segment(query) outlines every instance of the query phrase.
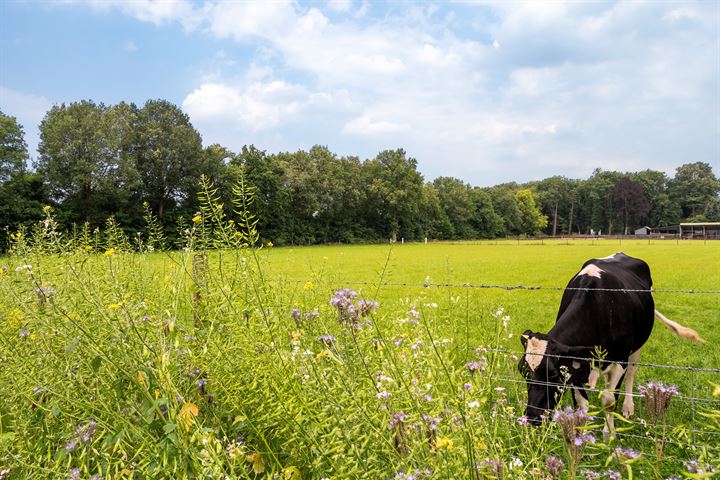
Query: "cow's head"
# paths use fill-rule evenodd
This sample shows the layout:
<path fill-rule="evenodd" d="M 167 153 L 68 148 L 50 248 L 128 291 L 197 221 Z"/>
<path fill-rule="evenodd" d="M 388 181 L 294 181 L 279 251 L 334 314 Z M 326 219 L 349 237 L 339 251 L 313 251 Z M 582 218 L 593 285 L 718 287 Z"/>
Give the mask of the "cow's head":
<path fill-rule="evenodd" d="M 520 360 L 518 367 L 520 372 L 526 380 L 528 393 L 528 400 L 525 414 L 531 423 L 538 425 L 542 423 L 542 416 L 555 408 L 561 396 L 564 385 L 573 385 L 580 386 L 587 382 L 590 370 L 590 361 L 566 357 L 588 357 L 588 347 L 571 347 L 557 342 L 546 335 L 527 330 L 521 335 L 521 340 L 525 354 Z"/>

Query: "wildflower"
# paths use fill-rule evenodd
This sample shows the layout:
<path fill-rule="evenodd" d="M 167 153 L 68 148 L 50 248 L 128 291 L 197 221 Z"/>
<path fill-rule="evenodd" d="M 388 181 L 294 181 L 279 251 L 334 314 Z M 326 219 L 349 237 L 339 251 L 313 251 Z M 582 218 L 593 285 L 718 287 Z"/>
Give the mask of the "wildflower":
<path fill-rule="evenodd" d="M 295 342 L 299 341 L 303 333 L 303 329 L 299 329 L 297 330 L 292 332 L 291 335 L 292 340 Z"/>
<path fill-rule="evenodd" d="M 15 268 L 15 272 L 19 273 L 20 272 L 26 271 L 28 273 L 32 273 L 32 265 L 23 265 Z"/>
<path fill-rule="evenodd" d="M 109 257 L 111 257 L 115 255 L 116 251 L 116 249 L 114 248 L 110 248 L 106 250 L 103 255 Z"/>
<path fill-rule="evenodd" d="M 563 430 L 563 436 L 566 444 L 574 443 L 575 438 L 578 434 L 580 428 L 585 426 L 588 420 L 593 419 L 587 413 L 587 409 L 581 409 L 574 411 L 571 406 L 567 406 L 564 410 L 560 410 L 556 411 L 553 417 L 553 421 L 560 424 Z"/>
<path fill-rule="evenodd" d="M 199 214 L 197 214 L 192 218 L 192 222 L 197 224 L 201 222 L 202 218 Z"/>
<path fill-rule="evenodd" d="M 664 414 L 668 407 L 672 396 L 680 393 L 675 385 L 665 385 L 659 382 L 649 382 L 648 384 L 639 386 L 639 391 L 644 397 L 648 414 L 652 417 L 655 422 Z"/>
<path fill-rule="evenodd" d="M 484 371 L 485 367 L 485 362 L 481 360 L 479 361 L 475 361 L 466 363 L 465 366 L 470 373 L 473 374 L 477 371 Z"/>
<path fill-rule="evenodd" d="M 402 411 L 400 411 L 391 415 L 388 427 L 392 432 L 404 424 L 403 422 L 408 418 L 406 414 Z"/>
<path fill-rule="evenodd" d="M 28 337 L 30 335 L 30 331 L 22 328 L 20 328 L 19 331 L 19 337 L 22 338 Z"/>
<path fill-rule="evenodd" d="M 413 350 L 417 350 L 423 343 L 422 341 L 417 341 L 416 343 L 411 346 L 412 351 Z"/>
<path fill-rule="evenodd" d="M 204 378 L 201 378 L 195 381 L 195 383 L 196 387 L 201 390 L 207 385 L 208 381 L 208 380 Z"/>
<path fill-rule="evenodd" d="M 429 393 L 425 393 L 423 396 L 423 400 L 427 402 L 430 402 L 432 399 L 432 395 Z"/>
<path fill-rule="evenodd" d="M 177 416 L 180 424 L 184 426 L 186 431 L 189 431 L 194 417 L 198 417 L 199 411 L 198 406 L 191 402 L 183 404 Z"/>
<path fill-rule="evenodd" d="M 385 390 L 382 390 L 382 391 L 376 394 L 376 398 L 380 399 L 383 401 L 387 401 L 392 394 L 389 392 Z"/>
<path fill-rule="evenodd" d="M 374 311 L 378 309 L 379 305 L 378 301 L 371 301 L 362 299 L 358 301 L 358 307 L 360 311 L 360 315 L 363 317 L 367 316 Z"/>
<path fill-rule="evenodd" d="M 591 443 L 595 443 L 596 441 L 595 437 L 591 434 L 588 434 L 584 435 L 578 435 L 574 438 L 573 443 L 576 446 L 583 446 L 584 444 Z"/>
<path fill-rule="evenodd" d="M 618 472 L 614 470 L 607 470 L 605 473 L 609 480 L 622 480 L 622 475 Z"/>
<path fill-rule="evenodd" d="M 270 241 L 269 240 L 266 244 L 267 249 L 268 248 L 272 248 L 274 246 L 272 242 Z"/>
<path fill-rule="evenodd" d="M 336 342 L 336 338 L 334 336 L 330 335 L 321 335 L 317 337 L 318 341 L 324 344 L 328 347 L 330 347 Z"/>
<path fill-rule="evenodd" d="M 424 420 L 428 429 L 433 431 L 437 429 L 438 424 L 442 421 L 440 417 L 435 417 L 425 414 L 423 416 L 423 420 Z"/>
<path fill-rule="evenodd" d="M 70 470 L 69 475 L 70 473 L 69 480 L 80 480 L 80 471 L 78 468 L 74 468 Z"/>
<path fill-rule="evenodd" d="M 435 447 L 437 450 L 444 449 L 448 450 L 448 451 L 453 449 L 454 445 L 452 440 L 446 437 L 441 437 L 436 440 Z"/>
<path fill-rule="evenodd" d="M 331 351 L 326 348 L 326 349 L 321 350 L 317 355 L 317 357 L 318 359 L 323 358 L 333 358 L 333 355 Z"/>
<path fill-rule="evenodd" d="M 617 447 L 613 456 L 615 458 L 622 461 L 630 461 L 636 459 L 640 455 L 639 451 L 627 448 Z"/>
<path fill-rule="evenodd" d="M 477 400 L 475 401 L 470 402 L 467 404 L 468 408 L 476 408 L 480 405 L 478 401 Z"/>
<path fill-rule="evenodd" d="M 313 289 L 314 286 L 312 282 L 311 281 L 307 281 L 304 285 L 304 290 L 309 290 Z"/>
<path fill-rule="evenodd" d="M 600 478 L 600 473 L 590 470 L 581 470 L 579 473 L 587 480 L 595 480 Z"/>
<path fill-rule="evenodd" d="M 88 422 L 88 423 L 78 426 L 75 431 L 72 438 L 66 443 L 66 449 L 69 453 L 73 451 L 81 444 L 86 443 L 90 443 L 95 435 L 96 427 L 97 423 L 93 421 Z"/>
<path fill-rule="evenodd" d="M 11 470 L 9 468 L 7 469 L 0 470 L 0 480 L 5 480 L 6 476 L 7 476 L 10 474 Z"/>
<path fill-rule="evenodd" d="M 472 388 L 472 384 L 468 382 L 467 382 L 463 384 L 463 389 L 466 391 L 470 390 Z"/>
<path fill-rule="evenodd" d="M 705 465 L 701 465 L 697 459 L 686 462 L 686 471 L 691 474 L 700 475 L 706 475 L 715 473 L 715 469 L 709 466 Z"/>
<path fill-rule="evenodd" d="M 291 311 L 290 315 L 293 320 L 297 323 L 301 318 L 301 313 L 297 308 L 293 308 Z"/>
<path fill-rule="evenodd" d="M 315 319 L 319 318 L 319 312 L 316 307 L 312 312 L 307 312 L 304 314 L 304 318 L 307 320 Z"/>
<path fill-rule="evenodd" d="M 517 418 L 517 423 L 522 426 L 526 426 L 530 425 L 530 422 L 527 416 L 524 415 Z"/>
<path fill-rule="evenodd" d="M 513 469 L 522 467 L 524 464 L 521 459 L 517 458 L 518 457 L 513 457 L 513 458 L 509 464 L 510 469 Z"/>
<path fill-rule="evenodd" d="M 563 461 L 559 457 L 555 456 L 548 456 L 545 462 L 545 466 L 549 473 L 555 476 L 559 475 L 563 471 L 565 466 Z"/>

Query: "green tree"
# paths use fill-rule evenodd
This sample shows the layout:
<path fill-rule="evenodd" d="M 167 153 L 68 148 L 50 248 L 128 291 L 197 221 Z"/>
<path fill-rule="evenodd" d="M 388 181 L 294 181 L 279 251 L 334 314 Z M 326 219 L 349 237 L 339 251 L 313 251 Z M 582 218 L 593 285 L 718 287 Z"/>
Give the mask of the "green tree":
<path fill-rule="evenodd" d="M 617 181 L 613 190 L 613 200 L 615 204 L 615 208 L 619 215 L 623 223 L 623 234 L 627 235 L 631 226 L 637 226 L 637 223 L 645 218 L 649 212 L 650 206 L 644 194 L 642 186 L 638 183 L 626 177 Z"/>
<path fill-rule="evenodd" d="M 374 219 L 373 226 L 380 235 L 395 242 L 399 234 L 411 239 L 418 233 L 416 229 L 422 197 L 423 177 L 417 170 L 417 162 L 413 157 L 408 158 L 403 149 L 381 151 L 374 159 L 367 162 L 364 166 L 370 204 L 371 214 Z"/>
<path fill-rule="evenodd" d="M 472 238 L 476 236 L 472 221 L 475 214 L 475 205 L 473 199 L 471 187 L 469 185 L 458 179 L 450 177 L 438 177 L 433 181 L 433 185 L 437 192 L 441 207 L 443 208 L 452 226 L 451 238 L 465 239 Z"/>
<path fill-rule="evenodd" d="M 720 191 L 720 182 L 715 175 L 710 164 L 701 162 L 696 162 L 683 165 L 677 168 L 674 178 L 669 181 L 668 189 L 671 199 L 679 204 L 682 209 L 682 214 L 684 218 L 695 216 L 702 213 L 707 205 Z"/>
<path fill-rule="evenodd" d="M 422 214 L 419 220 L 421 227 L 420 233 L 422 238 L 439 239 L 444 240 L 453 238 L 455 232 L 454 227 L 441 203 L 441 201 L 437 190 L 432 183 L 427 183 L 423 185 L 422 191 L 421 208 Z"/>
<path fill-rule="evenodd" d="M 498 231 L 498 236 L 516 235 L 522 233 L 523 229 L 521 223 L 520 212 L 515 194 L 520 188 L 516 183 L 507 183 L 494 186 L 486 190 L 491 199 L 493 209 L 502 220 L 502 224 Z"/>
<path fill-rule="evenodd" d="M 720 197 L 713 197 L 707 204 L 703 213 L 704 217 L 709 221 L 714 222 L 720 222 Z"/>
<path fill-rule="evenodd" d="M 103 224 L 108 216 L 126 209 L 138 177 L 131 162 L 134 126 L 133 107 L 125 104 L 111 108 L 89 101 L 81 101 L 76 103 L 56 105 L 48 111 L 40 126 L 40 137 L 38 171 L 44 178 L 52 200 L 60 204 L 67 221 L 76 222 L 88 221 L 95 225 Z"/>
<path fill-rule="evenodd" d="M 496 213 L 491 196 L 486 190 L 477 187 L 472 190 L 472 195 L 475 206 L 473 218 L 471 220 L 474 229 L 480 238 L 494 238 L 503 234 L 503 219 Z"/>
<path fill-rule="evenodd" d="M 679 223 L 682 213 L 679 205 L 671 199 L 667 191 L 668 177 L 664 172 L 652 170 L 645 170 L 628 175 L 629 178 L 641 185 L 645 196 L 649 203 L 650 208 L 647 215 L 648 225 L 655 227 Z"/>
<path fill-rule="evenodd" d="M 537 193 L 542 212 L 548 217 L 552 226 L 549 232 L 551 235 L 556 236 L 558 231 L 558 227 L 566 223 L 568 233 L 571 233 L 576 196 L 576 190 L 579 182 L 562 176 L 553 176 L 533 184 L 532 187 Z"/>
<path fill-rule="evenodd" d="M 537 234 L 547 226 L 548 222 L 547 218 L 536 205 L 536 201 L 533 192 L 529 189 L 520 189 L 515 194 L 515 199 L 519 213 L 519 217 L 521 233 L 531 235 Z"/>
<path fill-rule="evenodd" d="M 195 194 L 196 184 L 193 180 L 199 178 L 201 171 L 202 151 L 201 138 L 190 122 L 188 117 L 179 107 L 165 100 L 149 100 L 139 112 L 136 133 L 136 144 L 135 167 L 140 177 L 139 193 L 142 199 L 147 200 L 160 218 L 164 217 L 169 209 L 176 206 Z"/>
<path fill-rule="evenodd" d="M 15 117 L 9 116 L 0 111 L 0 182 L 8 180 L 11 175 L 24 171 L 26 166 L 26 162 L 28 158 L 27 145 L 24 139 L 24 131 L 22 126 L 17 121 Z"/>

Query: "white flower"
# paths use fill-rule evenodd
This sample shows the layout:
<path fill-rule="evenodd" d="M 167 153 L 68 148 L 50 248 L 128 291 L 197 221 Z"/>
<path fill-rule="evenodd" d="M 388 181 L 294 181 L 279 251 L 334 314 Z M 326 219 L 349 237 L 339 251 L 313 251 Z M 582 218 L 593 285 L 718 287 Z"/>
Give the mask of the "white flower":
<path fill-rule="evenodd" d="M 468 408 L 476 408 L 480 405 L 478 401 L 472 401 L 467 404 Z"/>
<path fill-rule="evenodd" d="M 525 464 L 519 458 L 515 457 L 513 457 L 513 458 L 509 464 L 510 469 L 513 469 L 522 467 Z"/>

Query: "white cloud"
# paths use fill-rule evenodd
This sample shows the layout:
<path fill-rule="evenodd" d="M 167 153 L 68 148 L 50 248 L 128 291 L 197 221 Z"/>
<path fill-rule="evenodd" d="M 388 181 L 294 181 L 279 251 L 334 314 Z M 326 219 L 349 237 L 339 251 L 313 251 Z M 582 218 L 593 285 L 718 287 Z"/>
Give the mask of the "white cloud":
<path fill-rule="evenodd" d="M 642 168 L 681 162 L 688 158 L 707 160 L 720 155 L 712 135 L 717 135 L 717 107 L 720 102 L 720 61 L 717 52 L 718 20 L 714 6 L 699 2 L 681 5 L 661 2 L 520 2 L 486 1 L 457 6 L 395 8 L 370 21 L 368 3 L 328 0 L 325 12 L 287 0 L 271 2 L 238 2 L 221 0 L 200 6 L 180 0 L 173 0 L 177 11 L 147 0 L 127 4 L 109 0 L 109 4 L 141 20 L 158 24 L 170 21 L 255 48 L 240 80 L 226 73 L 231 54 L 217 55 L 209 71 L 182 103 L 196 125 L 220 138 L 220 130 L 253 131 L 279 144 L 295 133 L 314 129 L 322 143 L 349 141 L 370 156 L 390 139 L 407 148 L 428 175 L 455 174 L 479 184 L 493 170 L 495 177 L 484 182 L 549 176 L 553 174 L 586 175 L 599 165 Z M 471 34 L 462 29 L 470 24 L 476 29 Z M 346 12 L 350 15 L 334 15 L 329 12 Z"/>
<path fill-rule="evenodd" d="M 346 12 L 350 10 L 352 6 L 352 0 L 328 0 L 327 5 L 328 3 L 328 8 L 334 11 L 342 12 Z"/>
<path fill-rule="evenodd" d="M 53 3 L 60 5 L 88 5 L 94 10 L 102 12 L 118 9 L 124 13 L 141 21 L 160 25 L 175 22 L 179 23 L 187 30 L 192 30 L 198 27 L 205 17 L 205 12 L 201 9 L 195 8 L 193 2 L 186 0 L 134 0 L 130 1 L 122 0 L 57 0 Z"/>

